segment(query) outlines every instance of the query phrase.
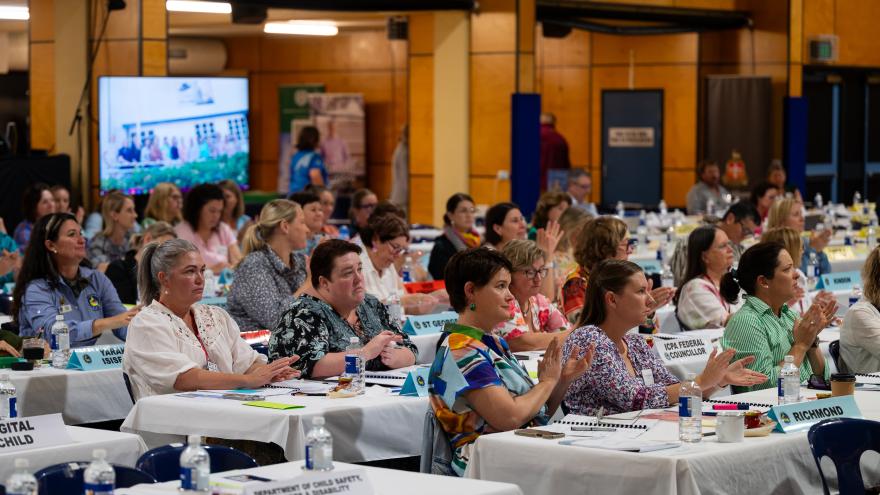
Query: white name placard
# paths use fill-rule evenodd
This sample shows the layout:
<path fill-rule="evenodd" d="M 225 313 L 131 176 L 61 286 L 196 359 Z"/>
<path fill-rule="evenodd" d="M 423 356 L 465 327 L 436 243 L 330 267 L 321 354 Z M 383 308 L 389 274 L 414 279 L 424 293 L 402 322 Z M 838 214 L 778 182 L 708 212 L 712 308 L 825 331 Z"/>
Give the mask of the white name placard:
<path fill-rule="evenodd" d="M 685 338 L 665 339 L 653 339 L 654 343 L 654 347 L 665 365 L 695 361 L 705 362 L 712 350 L 712 345 L 709 339 L 692 337 Z"/>
<path fill-rule="evenodd" d="M 10 452 L 20 451 L 66 444 L 73 442 L 67 430 L 60 413 L 46 415 L 7 419 L 0 422 L 0 454 Z"/>
<path fill-rule="evenodd" d="M 323 471 L 318 472 L 304 471 L 303 475 L 288 479 L 256 484 L 249 484 L 244 486 L 244 495 L 333 495 L 337 494 L 360 495 L 374 495 L 374 490 L 370 483 L 365 469 L 355 469 Z"/>

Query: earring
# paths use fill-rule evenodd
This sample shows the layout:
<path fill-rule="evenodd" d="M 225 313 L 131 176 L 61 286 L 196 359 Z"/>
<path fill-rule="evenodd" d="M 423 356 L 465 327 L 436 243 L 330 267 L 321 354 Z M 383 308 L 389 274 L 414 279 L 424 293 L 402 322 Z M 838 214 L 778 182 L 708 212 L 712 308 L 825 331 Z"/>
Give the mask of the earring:
<path fill-rule="evenodd" d="M 57 255 L 58 251 L 57 249 L 53 249 L 52 251 L 55 255 L 56 253 Z"/>
<path fill-rule="evenodd" d="M 472 302 L 471 304 L 470 302 L 469 308 L 471 311 L 475 311 L 476 309 L 476 304 Z"/>

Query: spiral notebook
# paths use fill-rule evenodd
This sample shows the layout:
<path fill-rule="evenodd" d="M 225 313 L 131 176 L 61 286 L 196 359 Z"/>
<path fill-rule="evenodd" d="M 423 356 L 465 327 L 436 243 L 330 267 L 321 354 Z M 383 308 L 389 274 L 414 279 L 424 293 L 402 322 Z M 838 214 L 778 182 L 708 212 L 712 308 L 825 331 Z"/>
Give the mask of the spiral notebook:
<path fill-rule="evenodd" d="M 748 405 L 750 409 L 756 409 L 762 412 L 766 412 L 774 406 L 773 404 L 753 402 L 749 401 L 718 400 L 712 399 L 703 399 L 702 403 L 704 411 L 708 410 L 712 410 L 712 404 L 741 404 Z"/>
<path fill-rule="evenodd" d="M 865 374 L 855 373 L 857 383 L 862 384 L 880 384 L 880 374 L 874 373 L 869 374 Z"/>
<path fill-rule="evenodd" d="M 658 420 L 650 420 L 640 419 L 634 422 L 630 419 L 603 418 L 601 422 L 598 422 L 595 417 L 572 414 L 569 414 L 560 420 L 553 422 L 557 425 L 575 426 L 596 427 L 612 427 L 620 429 L 642 430 L 645 431 L 657 424 Z"/>

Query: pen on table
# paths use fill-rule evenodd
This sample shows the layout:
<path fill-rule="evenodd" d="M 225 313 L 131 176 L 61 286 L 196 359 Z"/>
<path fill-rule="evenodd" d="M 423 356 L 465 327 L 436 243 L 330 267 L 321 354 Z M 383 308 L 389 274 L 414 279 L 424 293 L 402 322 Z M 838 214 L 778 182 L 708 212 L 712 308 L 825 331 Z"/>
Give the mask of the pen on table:
<path fill-rule="evenodd" d="M 578 426 L 572 426 L 571 429 L 573 431 L 580 431 L 578 432 L 586 431 L 609 432 L 615 432 L 617 429 L 613 427 L 606 427 L 588 426 L 584 427 Z"/>
<path fill-rule="evenodd" d="M 702 433 L 702 437 L 706 437 L 713 436 L 717 433 L 714 431 L 710 432 L 708 432 Z"/>

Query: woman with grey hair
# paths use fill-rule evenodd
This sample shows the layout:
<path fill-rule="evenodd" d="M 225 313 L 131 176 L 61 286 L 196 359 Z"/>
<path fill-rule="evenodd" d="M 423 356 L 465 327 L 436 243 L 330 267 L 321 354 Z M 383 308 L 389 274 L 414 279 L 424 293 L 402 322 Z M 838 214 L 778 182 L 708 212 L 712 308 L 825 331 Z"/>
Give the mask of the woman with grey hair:
<path fill-rule="evenodd" d="M 237 324 L 222 308 L 197 303 L 203 296 L 205 264 L 197 247 L 184 239 L 173 239 L 160 243 L 150 243 L 143 249 L 138 274 L 138 284 L 143 310 L 131 321 L 124 353 L 123 368 L 130 378 L 135 399 L 160 394 L 206 389 L 254 388 L 300 375 L 290 366 L 299 356 L 279 359 L 267 365 L 265 357 L 254 350 L 241 338 Z"/>

